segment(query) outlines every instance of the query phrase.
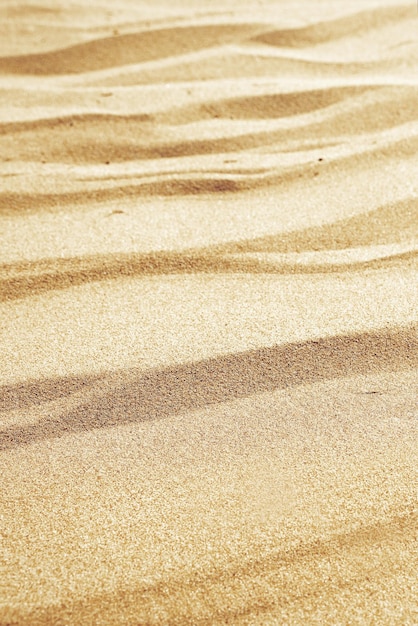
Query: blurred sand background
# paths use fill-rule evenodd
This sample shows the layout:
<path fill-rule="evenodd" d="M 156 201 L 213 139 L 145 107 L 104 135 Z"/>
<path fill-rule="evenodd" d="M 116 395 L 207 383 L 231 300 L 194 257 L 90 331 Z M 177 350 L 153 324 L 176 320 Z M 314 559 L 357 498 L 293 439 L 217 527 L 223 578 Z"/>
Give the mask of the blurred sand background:
<path fill-rule="evenodd" d="M 0 491 L 0 625 L 255 625 L 418 624 L 418 408 L 418 17 L 416 1 L 337 0 L 101 0 L 3 0 L 0 7 L 0 330 L 1 334 Z"/>

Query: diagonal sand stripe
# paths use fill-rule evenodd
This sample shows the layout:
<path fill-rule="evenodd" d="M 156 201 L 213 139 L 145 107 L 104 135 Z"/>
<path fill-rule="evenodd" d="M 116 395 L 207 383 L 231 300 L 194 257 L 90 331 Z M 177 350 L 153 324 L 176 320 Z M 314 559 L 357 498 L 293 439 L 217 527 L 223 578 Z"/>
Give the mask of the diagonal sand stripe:
<path fill-rule="evenodd" d="M 0 450 L 35 443 L 41 440 L 64 436 L 70 433 L 98 428 L 106 428 L 128 422 L 137 422 L 167 418 L 171 415 L 268 391 L 363 373 L 372 373 L 418 367 L 418 336 L 416 327 L 406 329 L 333 338 L 284 345 L 225 356 L 196 363 L 138 374 L 133 372 L 123 373 L 119 382 L 111 390 L 55 420 L 47 420 L 25 427 L 12 427 L 0 432 Z M 80 386 L 80 381 L 71 379 L 67 381 L 57 380 L 30 384 L 28 390 L 21 386 L 2 390 L 2 394 L 17 406 L 28 403 L 28 395 L 36 404 L 42 397 L 51 398 L 51 388 L 63 389 L 63 385 L 71 391 Z M 107 382 L 104 376 L 102 380 L 95 378 L 90 382 L 102 385 Z"/>

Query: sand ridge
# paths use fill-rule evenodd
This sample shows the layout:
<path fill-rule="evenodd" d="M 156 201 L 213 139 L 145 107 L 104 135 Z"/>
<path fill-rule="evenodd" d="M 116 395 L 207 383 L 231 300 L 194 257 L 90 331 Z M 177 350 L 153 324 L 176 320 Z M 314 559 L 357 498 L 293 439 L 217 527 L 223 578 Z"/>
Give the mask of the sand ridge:
<path fill-rule="evenodd" d="M 0 9 L 0 444 L 0 625 L 227 624 L 417 624 L 418 351 L 417 18 L 414 2 L 358 0 L 344 6 L 336 0 L 184 2 L 91 1 L 5 0 Z"/>

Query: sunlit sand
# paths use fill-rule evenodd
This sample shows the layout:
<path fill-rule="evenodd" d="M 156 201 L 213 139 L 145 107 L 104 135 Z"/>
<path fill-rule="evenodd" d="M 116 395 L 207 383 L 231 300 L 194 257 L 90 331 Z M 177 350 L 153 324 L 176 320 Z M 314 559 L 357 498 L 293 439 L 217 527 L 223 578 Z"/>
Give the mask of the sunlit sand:
<path fill-rule="evenodd" d="M 0 466 L 0 624 L 88 626 L 216 624 L 258 625 L 417 624 L 418 354 L 418 67 L 417 6 L 413 1 L 262 0 L 65 2 L 61 0 L 3 0 L 0 9 L 0 324 L 1 345 Z"/>

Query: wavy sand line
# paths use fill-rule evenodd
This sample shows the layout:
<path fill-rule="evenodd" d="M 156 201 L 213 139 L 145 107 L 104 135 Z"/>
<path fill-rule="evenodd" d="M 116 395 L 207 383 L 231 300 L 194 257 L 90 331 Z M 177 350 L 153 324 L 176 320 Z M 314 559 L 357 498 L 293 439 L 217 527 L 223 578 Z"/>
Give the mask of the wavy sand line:
<path fill-rule="evenodd" d="M 29 74 L 38 76 L 78 74 L 168 57 L 239 41 L 265 29 L 264 25 L 244 23 L 222 24 L 169 28 L 114 36 L 79 44 L 60 50 L 54 50 L 48 53 L 44 53 L 4 57 L 0 58 L 0 73 L 15 74 Z"/>
<path fill-rule="evenodd" d="M 19 213 L 59 211 L 81 207 L 86 208 L 87 204 L 147 196 L 180 197 L 227 193 L 237 193 L 271 187 L 279 188 L 295 181 L 308 180 L 318 176 L 333 176 L 337 167 L 345 167 L 349 172 L 363 166 L 366 157 L 368 167 L 377 166 L 388 160 L 393 161 L 395 152 L 399 158 L 414 158 L 417 151 L 418 137 L 411 133 L 411 128 L 405 127 L 402 132 L 390 133 L 384 137 L 383 145 L 374 145 L 372 141 L 362 142 L 361 148 L 327 158 L 310 155 L 306 163 L 290 164 L 279 170 L 267 171 L 260 175 L 235 175 L 230 170 L 225 176 L 219 175 L 213 176 L 210 171 L 203 177 L 189 176 L 186 171 L 177 172 L 176 177 L 169 172 L 161 173 L 158 180 L 158 170 L 153 172 L 154 179 L 133 184 L 105 186 L 103 178 L 93 178 L 91 182 L 97 181 L 98 187 L 58 193 L 44 193 L 6 192 L 0 193 L 0 214 L 12 216 Z M 131 155 L 126 146 L 120 145 L 112 154 L 115 162 L 123 162 L 126 157 L 146 159 L 170 159 L 217 154 L 226 155 L 231 152 L 235 156 L 246 148 L 274 147 L 284 131 L 278 131 L 277 135 L 273 133 L 250 134 L 224 140 L 220 139 L 162 144 L 145 148 L 130 145 Z M 109 163 L 109 144 L 97 142 L 90 156 L 96 162 Z M 292 145 L 292 151 L 320 148 L 324 152 L 327 146 L 321 142 L 317 145 Z M 64 149 L 62 156 L 72 162 L 71 156 Z M 76 178 L 77 187 L 86 178 Z M 85 155 L 79 146 L 81 163 Z M 5 175 L 16 176 L 16 172 Z"/>
<path fill-rule="evenodd" d="M 352 14 L 333 20 L 316 23 L 307 27 L 282 30 L 274 30 L 253 38 L 252 40 L 272 46 L 303 48 L 333 41 L 346 37 L 369 33 L 375 29 L 379 29 L 389 24 L 413 18 L 413 9 L 408 3 L 403 6 L 387 6 L 372 10 L 363 11 L 356 14 Z"/>
<path fill-rule="evenodd" d="M 137 253 L 122 255 L 108 255 L 70 259 L 53 259 L 46 262 L 30 263 L 21 276 L 13 265 L 0 267 L 0 276 L 13 273 L 12 277 L 0 278 L 0 301 L 9 301 L 29 297 L 46 292 L 70 288 L 93 282 L 113 280 L 123 277 L 135 277 L 172 274 L 225 273 L 264 274 L 317 274 L 355 272 L 363 270 L 376 270 L 397 265 L 402 262 L 415 264 L 418 259 L 418 249 L 413 248 L 399 253 L 392 253 L 367 260 L 345 262 L 338 259 L 334 262 L 319 259 L 315 262 L 300 261 L 295 263 L 294 258 L 288 259 L 262 256 L 258 258 L 250 255 L 225 255 L 205 253 L 198 254 L 167 252 L 141 254 Z"/>
<path fill-rule="evenodd" d="M 310 604 L 319 602 L 326 593 L 329 614 L 342 620 L 345 616 L 337 600 L 348 593 L 364 593 L 365 587 L 372 596 L 382 579 L 390 580 L 396 577 L 398 561 L 395 553 L 401 554 L 414 549 L 414 543 L 418 527 L 418 516 L 411 511 L 403 511 L 386 520 L 362 526 L 351 531 L 283 550 L 263 558 L 232 564 L 226 569 L 162 581 L 149 586 L 142 585 L 116 593 L 87 598 L 70 604 L 52 606 L 28 612 L 14 611 L 14 618 L 23 626 L 35 624 L 42 626 L 62 620 L 76 624 L 94 624 L 98 613 L 106 614 L 110 623 L 117 622 L 122 618 L 140 620 L 141 624 L 150 626 L 162 623 L 154 611 L 155 604 L 163 608 L 172 625 L 192 624 L 202 626 L 214 624 L 242 624 L 246 618 L 253 620 L 257 618 L 269 620 L 272 610 L 276 620 L 289 615 L 287 610 L 304 607 L 308 612 Z M 313 562 L 329 564 L 324 571 L 317 567 L 313 571 L 309 569 Z M 365 568 L 362 561 L 369 554 L 370 566 Z M 411 592 L 404 588 L 402 595 L 411 600 Z"/>
<path fill-rule="evenodd" d="M 347 248 L 388 244 L 417 239 L 418 235 L 418 198 L 414 197 L 403 201 L 385 206 L 353 217 L 328 224 L 288 233 L 280 233 L 265 237 L 218 246 L 212 249 L 222 253 L 255 252 L 300 252 L 312 250 L 341 250 Z"/>
<path fill-rule="evenodd" d="M 50 117 L 39 119 L 0 123 L 0 135 L 18 134 L 30 131 L 53 131 L 57 129 L 64 129 L 67 133 L 73 129 L 79 129 L 85 132 L 89 127 L 99 132 L 105 128 L 113 129 L 117 132 L 120 132 L 122 128 L 127 126 L 131 127 L 137 124 L 149 123 L 154 121 L 154 116 L 146 114 L 132 114 L 124 115 L 101 113 L 83 113 L 79 114 L 73 114 Z"/>
<path fill-rule="evenodd" d="M 129 33 L 86 42 L 61 50 L 35 54 L 5 57 L 0 58 L 0 72 L 6 73 L 44 75 L 73 74 L 91 71 L 172 56 L 249 38 L 261 30 L 266 30 L 267 26 L 260 24 L 233 24 L 188 26 L 147 31 L 139 33 Z M 362 12 L 354 16 L 350 16 L 300 29 L 280 30 L 253 37 L 254 41 L 287 47 L 303 47 L 328 41 L 355 33 L 368 31 L 372 27 L 377 28 L 391 22 L 412 17 L 410 6 L 401 7 L 397 6 Z"/>
<path fill-rule="evenodd" d="M 373 119 L 368 107 L 374 107 L 378 118 L 378 130 L 391 126 L 397 126 L 417 119 L 412 115 L 418 104 L 418 91 L 415 87 L 398 85 L 363 83 L 355 85 L 326 86 L 319 89 L 290 91 L 241 96 L 233 98 L 219 96 L 215 99 L 202 103 L 171 108 L 166 111 L 123 114 L 99 112 L 62 115 L 12 122 L 0 122 L 0 135 L 9 135 L 40 131 L 63 131 L 70 136 L 78 130 L 101 132 L 105 128 L 110 132 L 123 133 L 127 127 L 132 131 L 139 124 L 141 130 L 146 129 L 153 124 L 161 132 L 157 125 L 190 125 L 198 122 L 223 118 L 230 120 L 271 120 L 301 116 L 304 129 L 310 130 L 312 123 L 307 115 L 327 109 L 328 118 L 319 120 L 319 124 L 328 124 L 334 119 L 337 127 L 339 116 L 349 115 L 353 110 L 358 118 L 363 119 L 362 126 L 369 126 L 373 132 Z M 293 130 L 301 133 L 302 126 L 292 128 L 284 127 L 284 130 Z"/>
<path fill-rule="evenodd" d="M 196 50 L 225 44 L 249 38 L 270 45 L 290 47 L 302 47 L 316 44 L 360 32 L 368 32 L 371 27 L 379 28 L 391 22 L 412 17 L 410 6 L 401 7 L 395 6 L 364 12 L 300 29 L 278 30 L 254 37 L 254 34 L 267 29 L 267 25 L 257 24 L 223 24 L 169 28 L 113 36 L 74 45 L 62 50 L 33 54 L 4 57 L 0 58 L 0 72 L 6 73 L 40 75 L 74 74 L 146 61 L 188 53 Z"/>
<path fill-rule="evenodd" d="M 414 137 L 411 128 L 409 138 L 397 139 L 394 130 L 416 122 L 416 92 L 408 90 L 396 99 L 396 89 L 376 90 L 376 98 L 385 99 L 379 105 L 370 95 L 370 88 L 366 88 L 363 94 L 366 102 L 348 100 L 346 109 L 332 109 L 334 98 L 344 98 L 345 90 L 322 90 L 305 94 L 287 94 L 226 100 L 222 103 L 212 103 L 187 111 L 182 109 L 163 116 L 159 121 L 180 124 L 193 121 L 193 111 L 197 121 L 221 118 L 240 120 L 273 120 L 272 116 L 289 118 L 286 108 L 304 101 L 306 95 L 305 111 L 319 111 L 318 107 L 324 106 L 326 118 L 320 121 L 307 122 L 302 116 L 299 126 L 243 133 L 241 128 L 232 135 L 208 139 L 208 128 L 197 129 L 193 126 L 188 138 L 176 138 L 176 129 L 153 124 L 153 116 L 146 114 L 128 116 L 101 114 L 83 115 L 13 123 L 0 126 L 0 132 L 3 136 L 0 155 L 9 160 L 12 154 L 16 160 L 26 161 L 39 159 L 39 142 L 42 146 L 42 158 L 49 161 L 85 163 L 138 160 L 233 152 L 246 150 L 282 143 L 285 150 L 289 150 L 289 141 L 302 141 L 301 147 L 314 139 L 323 144 L 324 140 L 346 139 L 353 134 L 386 132 L 388 143 L 392 142 L 399 151 L 401 141 L 405 146 L 410 143 L 414 152 Z M 362 151 L 375 152 L 382 149 L 371 142 Z M 303 111 L 299 108 L 294 111 L 295 116 L 302 115 Z M 348 88 L 348 94 L 353 94 L 352 88 Z M 205 138 L 198 138 L 199 133 L 204 134 Z M 186 136 L 190 132 L 186 126 Z"/>
<path fill-rule="evenodd" d="M 104 113 L 85 113 L 0 123 L 0 135 L 12 135 L 38 131 L 49 132 L 58 131 L 65 132 L 67 136 L 80 130 L 84 133 L 100 132 L 106 128 L 108 132 L 123 133 L 127 128 L 132 132 L 139 124 L 141 131 L 151 124 L 190 124 L 198 121 L 225 118 L 232 120 L 253 119 L 274 119 L 301 115 L 330 107 L 335 104 L 353 97 L 377 91 L 376 100 L 383 89 L 381 86 L 369 85 L 350 86 L 332 87 L 315 90 L 279 93 L 233 98 L 222 98 L 202 104 L 181 107 L 167 112 L 130 114 Z M 416 90 L 405 88 L 405 102 L 417 95 Z M 399 99 L 400 89 L 398 85 L 393 91 L 393 100 L 396 92 Z"/>
<path fill-rule="evenodd" d="M 16 142 L 11 138 L 0 143 L 6 162 L 11 160 L 9 156 L 12 149 L 17 161 L 32 163 L 41 155 L 42 163 L 108 165 L 150 160 L 178 159 L 214 155 L 229 157 L 250 150 L 264 150 L 271 153 L 278 152 L 285 154 L 322 150 L 321 159 L 324 163 L 318 168 L 318 155 L 311 155 L 306 163 L 285 163 L 282 169 L 275 168 L 269 177 L 261 177 L 256 181 L 253 176 L 248 176 L 247 183 L 227 169 L 224 177 L 225 185 L 215 180 L 209 183 L 205 174 L 191 178 L 185 170 L 181 171 L 178 179 L 169 178 L 136 186 L 137 195 L 187 195 L 223 191 L 237 191 L 262 187 L 268 182 L 273 186 L 275 182 L 280 184 L 292 180 L 297 176 L 303 176 L 304 172 L 318 175 L 329 171 L 339 163 L 348 167 L 361 164 L 367 154 L 369 164 L 372 156 L 376 160 L 393 156 L 393 150 L 397 150 L 401 157 L 407 158 L 415 155 L 418 138 L 415 127 L 405 127 L 402 134 L 408 133 L 409 137 L 398 139 L 391 133 L 381 145 L 372 137 L 360 139 L 358 149 L 354 153 L 345 137 L 341 138 L 345 144 L 341 146 L 341 157 L 334 151 L 327 160 L 323 155 L 326 148 L 334 148 L 338 145 L 332 133 L 325 139 L 315 132 L 301 140 L 296 140 L 296 134 L 289 131 L 278 131 L 233 135 L 229 138 L 195 139 L 166 142 L 159 140 L 147 142 L 144 136 L 137 141 L 127 129 L 125 138 L 91 141 L 80 133 L 78 137 L 71 137 L 66 146 L 50 136 L 40 155 L 36 140 L 24 141 L 16 148 Z M 135 189 L 121 185 L 112 189 L 103 189 L 103 198 L 132 193 Z M 1 208 L 7 212 L 9 199 L 15 197 L 14 206 L 22 204 L 15 193 L 2 193 Z M 168 175 L 155 171 L 154 177 Z M 16 176 L 15 172 L 7 172 L 4 176 Z M 100 183 L 100 178 L 91 179 Z M 96 196 L 101 196 L 99 187 Z"/>
<path fill-rule="evenodd" d="M 104 393 L 105 379 L 100 380 L 100 392 L 87 403 L 56 419 L 43 420 L 39 423 L 7 428 L 0 431 L 0 449 L 6 449 L 64 436 L 69 433 L 109 427 L 124 423 L 163 419 L 175 414 L 256 394 L 337 378 L 363 373 L 376 373 L 418 367 L 418 327 L 412 327 L 327 338 L 299 343 L 282 345 L 209 359 L 204 361 L 144 373 L 122 372 L 120 381 Z M 36 391 L 37 402 L 45 392 L 50 397 L 50 381 L 40 381 L 40 392 L 34 383 L 30 383 L 29 393 Z M 67 381 L 70 394 L 74 392 L 74 383 L 72 377 Z M 27 391 L 19 384 L 18 389 L 27 402 Z M 67 382 L 56 380 L 58 389 L 62 390 Z M 8 387 L 5 395 L 14 396 Z"/>
<path fill-rule="evenodd" d="M 327 373 L 323 380 L 351 376 L 350 367 L 358 374 L 366 372 L 367 352 L 376 338 L 378 350 L 372 361 L 372 374 L 379 374 L 378 360 L 383 356 L 382 365 L 383 371 L 401 371 L 405 369 L 414 369 L 417 365 L 417 354 L 415 348 L 418 338 L 418 326 L 401 326 L 395 328 L 309 340 L 232 354 L 223 355 L 196 362 L 145 371 L 140 368 L 109 371 L 98 374 L 87 374 L 29 380 L 0 387 L 0 412 L 8 412 L 31 408 L 77 395 L 81 406 L 86 406 L 85 397 L 93 404 L 99 395 L 103 399 L 111 389 L 117 390 L 120 397 L 126 384 L 133 389 L 143 379 L 146 384 L 152 384 L 154 378 L 160 381 L 159 388 L 164 388 L 169 396 L 174 389 L 176 375 L 181 381 L 183 372 L 190 381 L 195 374 L 198 382 L 203 369 L 205 381 L 198 383 L 199 387 L 218 370 L 228 377 L 219 389 L 214 378 L 208 388 L 208 404 L 231 401 L 222 399 L 224 393 L 231 393 L 231 399 L 235 398 L 235 394 L 253 395 L 260 383 L 260 393 L 264 393 L 265 387 L 276 381 L 279 388 L 309 384 L 321 382 L 322 370 L 321 359 L 326 355 Z M 315 366 L 306 365 L 301 371 L 297 365 L 298 354 L 307 357 Z M 246 370 L 248 364 L 255 370 L 261 365 L 260 373 L 255 378 L 249 370 L 242 379 L 242 370 Z M 332 358 L 332 350 L 344 351 L 337 359 Z M 268 358 L 273 357 L 272 368 L 268 368 Z M 189 400 L 194 397 L 193 403 L 201 401 L 189 393 Z M 186 381 L 181 385 L 186 397 Z M 345 359 L 347 370 L 341 370 Z M 407 350 L 406 356 L 401 350 L 404 346 Z M 239 370 L 234 374 L 235 362 Z"/>
<path fill-rule="evenodd" d="M 390 59 L 377 61 L 353 62 L 337 62 L 295 58 L 285 55 L 269 54 L 263 51 L 245 50 L 236 51 L 231 50 L 227 53 L 221 50 L 207 58 L 201 58 L 197 60 L 182 59 L 171 63 L 169 67 L 162 65 L 149 67 L 137 66 L 99 77 L 89 77 L 83 81 L 86 86 L 115 87 L 124 87 L 176 82 L 181 83 L 199 83 L 210 81 L 219 81 L 267 77 L 281 80 L 285 77 L 292 78 L 296 75 L 305 79 L 316 79 L 333 78 L 339 81 L 344 77 L 352 79 L 365 74 L 372 78 L 379 74 L 398 68 L 399 63 Z"/>
<path fill-rule="evenodd" d="M 207 119 L 226 118 L 230 120 L 246 120 L 287 118 L 319 111 L 351 98 L 372 92 L 379 91 L 379 86 L 370 85 L 332 87 L 314 90 L 305 90 L 292 92 L 245 96 L 219 99 L 201 105 L 183 108 L 166 115 L 162 114 L 158 117 L 163 121 L 169 124 L 172 118 L 175 123 L 188 123 Z"/>

